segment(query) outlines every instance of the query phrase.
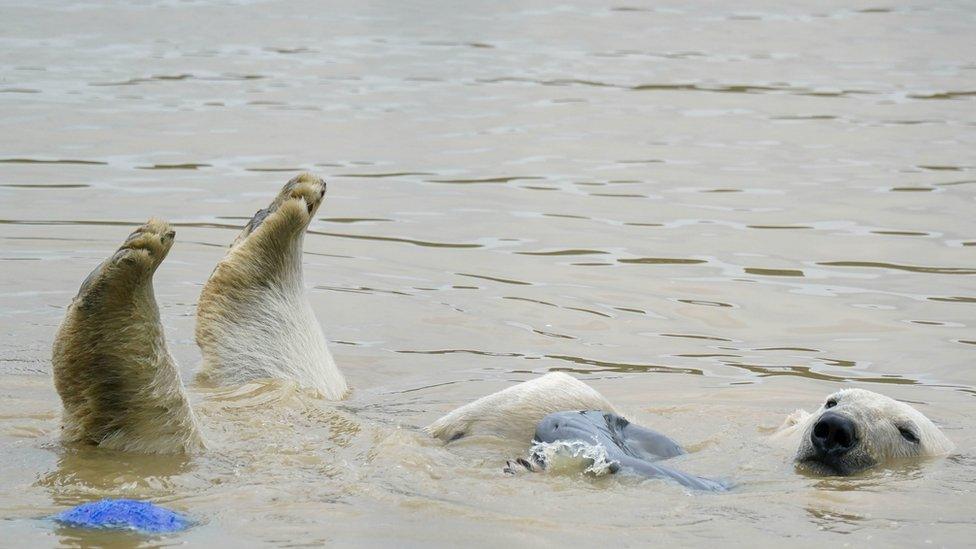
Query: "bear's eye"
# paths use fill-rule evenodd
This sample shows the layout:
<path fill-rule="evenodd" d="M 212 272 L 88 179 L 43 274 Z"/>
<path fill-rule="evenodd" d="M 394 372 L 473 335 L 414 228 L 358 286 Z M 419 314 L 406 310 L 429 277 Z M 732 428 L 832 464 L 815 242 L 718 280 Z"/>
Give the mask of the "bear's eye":
<path fill-rule="evenodd" d="M 919 443 L 919 439 L 915 432 L 910 428 L 906 426 L 898 426 L 898 429 L 902 437 L 908 441 L 914 444 Z"/>
<path fill-rule="evenodd" d="M 827 400 L 825 404 L 825 408 L 828 409 L 833 407 L 837 405 L 837 400 L 832 398 L 832 399 Z"/>

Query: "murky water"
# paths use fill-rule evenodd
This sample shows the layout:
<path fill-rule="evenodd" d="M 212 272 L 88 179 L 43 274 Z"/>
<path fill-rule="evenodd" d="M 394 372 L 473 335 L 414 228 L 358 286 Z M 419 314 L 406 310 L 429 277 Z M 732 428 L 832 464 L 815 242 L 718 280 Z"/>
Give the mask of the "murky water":
<path fill-rule="evenodd" d="M 3 2 L 0 6 L 0 518 L 0 546 L 139 542 L 138 538 L 59 529 L 39 518 L 74 504 L 105 496 L 149 498 L 190 514 L 202 523 L 187 533 L 146 543 L 423 545 L 702 544 L 968 544 L 974 535 L 976 350 L 976 7 L 970 2 L 807 2 L 620 4 L 348 2 L 200 2 Z M 50 380 L 50 344 L 63 312 L 84 276 L 151 214 L 176 224 L 178 241 L 156 277 L 156 291 L 171 347 L 189 381 L 200 358 L 192 337 L 198 291 L 238 228 L 300 169 L 327 178 L 330 192 L 306 240 L 306 276 L 313 304 L 354 393 L 340 404 L 316 400 L 285 384 L 190 390 L 213 449 L 188 460 L 65 449 L 57 443 L 59 402 Z M 638 419 L 675 437 L 693 451 L 678 464 L 689 472 L 735 480 L 737 488 L 728 494 L 693 494 L 666 482 L 501 473 L 505 460 L 525 452 L 528 443 L 469 440 L 445 447 L 425 437 L 419 428 L 455 406 L 522 380 L 555 370 L 573 372 Z M 850 479 L 819 479 L 794 472 L 789 449 L 766 444 L 766 435 L 795 407 L 815 408 L 827 393 L 850 384 L 910 401 L 944 428 L 959 448 L 951 458 L 888 468 Z"/>

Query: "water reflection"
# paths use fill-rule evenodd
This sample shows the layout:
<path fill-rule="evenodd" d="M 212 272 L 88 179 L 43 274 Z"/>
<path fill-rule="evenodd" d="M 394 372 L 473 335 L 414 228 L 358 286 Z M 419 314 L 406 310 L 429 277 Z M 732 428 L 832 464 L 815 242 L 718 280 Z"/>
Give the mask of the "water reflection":
<path fill-rule="evenodd" d="M 36 483 L 50 491 L 52 501 L 60 506 L 68 507 L 103 497 L 156 498 L 168 496 L 174 489 L 173 478 L 193 472 L 192 459 L 188 456 L 177 455 L 173 456 L 118 452 L 89 446 L 71 446 L 63 447 L 59 445 L 56 469 L 40 476 Z"/>
<path fill-rule="evenodd" d="M 177 535 L 163 536 L 149 536 L 134 532 L 118 530 L 103 531 L 70 527 L 62 525 L 54 525 L 53 530 L 58 539 L 59 546 L 66 547 L 88 548 L 92 547 L 115 548 L 160 547 L 176 546 L 186 544 Z"/>

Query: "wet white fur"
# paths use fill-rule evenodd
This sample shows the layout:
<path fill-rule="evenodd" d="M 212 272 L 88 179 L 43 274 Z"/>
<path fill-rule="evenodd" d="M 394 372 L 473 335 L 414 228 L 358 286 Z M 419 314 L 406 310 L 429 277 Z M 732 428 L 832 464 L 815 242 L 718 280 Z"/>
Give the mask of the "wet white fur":
<path fill-rule="evenodd" d="M 446 442 L 458 436 L 488 435 L 517 440 L 532 441 L 537 423 L 548 414 L 568 410 L 602 410 L 616 413 L 615 408 L 593 388 L 565 373 L 557 372 L 514 385 L 458 408 L 429 425 L 426 429 L 429 434 Z"/>
<path fill-rule="evenodd" d="M 301 386 L 314 389 L 330 400 L 340 400 L 348 391 L 348 387 L 330 352 L 323 332 L 305 293 L 302 265 L 302 237 L 298 237 L 287 249 L 288 265 L 282 272 L 281 285 L 265 287 L 251 295 L 245 304 L 237 303 L 241 309 L 223 311 L 220 316 L 211 320 L 210 329 L 213 335 L 213 345 L 207 346 L 201 371 L 225 384 L 235 384 L 262 378 L 294 380 Z"/>
<path fill-rule="evenodd" d="M 109 449 L 147 453 L 170 453 L 187 452 L 204 448 L 196 418 L 189 404 L 177 367 L 167 347 L 153 290 L 152 275 L 172 245 L 173 233 L 166 222 L 153 218 L 129 237 L 119 250 L 91 273 L 70 305 L 56 335 L 52 359 L 54 381 L 64 407 L 62 437 L 65 442 L 90 444 Z"/>
<path fill-rule="evenodd" d="M 604 397 L 584 383 L 564 373 L 551 373 L 486 396 L 458 408 L 426 427 L 428 434 L 447 442 L 458 436 L 490 435 L 517 440 L 531 440 L 538 422 L 549 413 L 578 410 L 602 410 L 618 413 Z M 877 393 L 861 389 L 845 389 L 830 395 L 839 402 L 831 410 L 852 418 L 856 424 L 864 451 L 878 464 L 891 459 L 947 455 L 954 445 L 931 420 L 911 406 Z M 813 415 L 799 409 L 790 415 L 772 438 L 787 441 L 797 449 L 797 456 L 802 457 L 809 448 L 810 432 L 825 409 L 822 405 Z M 898 431 L 898 425 L 910 421 L 919 438 L 918 445 L 905 440 Z"/>
<path fill-rule="evenodd" d="M 329 350 L 325 338 L 307 297 L 303 278 L 302 251 L 305 232 L 324 195 L 325 183 L 314 175 L 302 174 L 287 183 L 255 227 L 254 221 L 247 226 L 215 269 L 202 291 L 198 307 L 196 338 L 203 355 L 201 375 L 223 384 L 235 384 L 257 379 L 293 380 L 303 387 L 314 389 L 327 399 L 338 400 L 348 393 L 348 387 Z"/>
<path fill-rule="evenodd" d="M 811 450 L 810 434 L 822 414 L 828 411 L 846 416 L 854 421 L 863 448 L 859 448 L 878 463 L 900 458 L 943 456 L 949 454 L 955 446 L 932 421 L 916 409 L 908 404 L 868 390 L 851 388 L 835 392 L 824 399 L 824 403 L 812 414 L 802 410 L 794 411 L 773 437 L 790 441 L 797 449 L 797 457 L 802 458 Z M 913 430 L 920 440 L 917 444 L 905 440 L 898 431 L 898 425 L 908 423 L 915 426 Z M 827 409 L 824 404 L 829 400 L 837 401 L 836 406 Z"/>
<path fill-rule="evenodd" d="M 165 221 L 153 219 L 130 236 L 120 249 L 87 278 L 68 310 L 55 339 L 52 358 L 55 384 L 64 406 L 62 438 L 67 442 L 86 443 L 112 449 L 152 453 L 181 453 L 205 447 L 175 364 L 167 348 L 152 287 L 152 276 L 169 251 L 175 234 Z M 204 356 L 203 373 L 225 384 L 263 378 L 285 379 L 316 390 L 329 399 L 341 399 L 349 390 L 326 345 L 326 341 L 305 294 L 302 269 L 302 245 L 305 231 L 325 193 L 324 181 L 305 173 L 288 182 L 262 218 L 249 224 L 214 271 L 201 293 L 198 309 L 197 338 Z"/>

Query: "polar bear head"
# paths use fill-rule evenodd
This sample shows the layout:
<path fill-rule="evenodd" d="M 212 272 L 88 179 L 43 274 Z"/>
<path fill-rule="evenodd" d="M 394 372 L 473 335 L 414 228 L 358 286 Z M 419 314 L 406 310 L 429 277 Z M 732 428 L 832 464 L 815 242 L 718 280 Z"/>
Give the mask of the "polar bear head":
<path fill-rule="evenodd" d="M 819 474 L 849 475 L 894 459 L 946 455 L 954 446 L 934 423 L 912 406 L 877 393 L 861 389 L 845 389 L 829 395 L 818 410 L 802 419 L 795 427 L 800 438 L 795 461 Z"/>

